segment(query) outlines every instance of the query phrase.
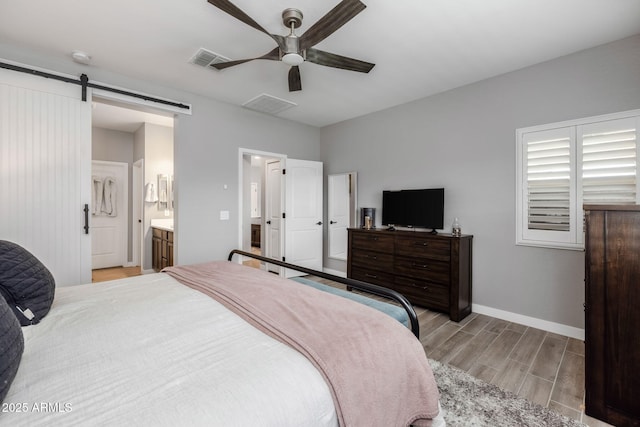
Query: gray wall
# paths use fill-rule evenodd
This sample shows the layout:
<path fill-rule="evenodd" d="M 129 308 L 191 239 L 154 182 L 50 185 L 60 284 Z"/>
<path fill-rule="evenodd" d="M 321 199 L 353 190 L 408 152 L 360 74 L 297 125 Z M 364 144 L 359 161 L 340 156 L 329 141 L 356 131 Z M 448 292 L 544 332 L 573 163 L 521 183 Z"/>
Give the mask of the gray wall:
<path fill-rule="evenodd" d="M 325 174 L 357 170 L 359 206 L 381 208 L 381 191 L 387 189 L 445 187 L 445 228 L 449 231 L 454 217 L 459 217 L 463 233 L 474 234 L 473 283 L 473 300 L 475 304 L 584 329 L 584 252 L 515 246 L 515 132 L 517 128 L 640 108 L 640 35 L 490 79 L 387 110 L 324 128 L 321 132 L 321 158 L 325 163 Z M 325 259 L 325 266 L 344 271 L 344 263 Z"/>
<path fill-rule="evenodd" d="M 193 103 L 193 116 L 182 115 L 177 118 L 175 124 L 175 155 L 176 195 L 179 204 L 175 213 L 178 254 L 178 262 L 182 264 L 226 258 L 229 250 L 240 246 L 239 235 L 239 167 L 241 163 L 239 148 L 283 154 L 291 158 L 309 160 L 320 160 L 320 131 L 316 128 L 284 120 L 191 95 L 186 101 Z M 230 220 L 222 221 L 218 217 L 221 210 L 230 210 Z"/>

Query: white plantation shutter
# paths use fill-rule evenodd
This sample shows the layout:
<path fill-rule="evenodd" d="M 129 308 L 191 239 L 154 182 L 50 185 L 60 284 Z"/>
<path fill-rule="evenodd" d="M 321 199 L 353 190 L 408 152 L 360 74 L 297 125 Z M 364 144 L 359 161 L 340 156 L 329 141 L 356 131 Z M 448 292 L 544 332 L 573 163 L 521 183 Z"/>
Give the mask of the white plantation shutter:
<path fill-rule="evenodd" d="M 526 128 L 517 130 L 517 193 L 516 244 L 560 248 L 583 249 L 583 204 L 640 204 L 639 182 L 637 178 L 639 161 L 638 136 L 640 125 L 640 110 L 632 111 Z"/>
<path fill-rule="evenodd" d="M 571 135 L 562 135 L 562 131 L 557 135 L 548 135 L 530 134 L 526 136 L 527 159 L 527 186 L 528 216 L 527 225 L 528 229 L 552 230 L 569 231 L 570 225 L 571 154 Z"/>
<path fill-rule="evenodd" d="M 637 200 L 637 132 L 635 119 L 624 119 L 580 126 L 581 144 L 582 151 L 581 160 L 582 171 L 581 175 L 582 199 L 583 204 L 635 204 Z"/>

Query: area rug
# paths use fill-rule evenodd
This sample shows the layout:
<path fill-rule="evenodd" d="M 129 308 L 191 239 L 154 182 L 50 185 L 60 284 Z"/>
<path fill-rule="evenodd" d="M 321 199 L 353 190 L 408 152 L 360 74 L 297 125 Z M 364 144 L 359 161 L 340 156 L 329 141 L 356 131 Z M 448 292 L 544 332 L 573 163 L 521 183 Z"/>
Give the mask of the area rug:
<path fill-rule="evenodd" d="M 440 402 L 444 412 L 444 416 L 448 427 L 504 427 L 519 426 L 542 427 L 551 426 L 584 427 L 586 425 L 520 397 L 513 393 L 505 391 L 494 385 L 475 378 L 460 370 L 434 360 L 429 359 L 440 393 Z"/>

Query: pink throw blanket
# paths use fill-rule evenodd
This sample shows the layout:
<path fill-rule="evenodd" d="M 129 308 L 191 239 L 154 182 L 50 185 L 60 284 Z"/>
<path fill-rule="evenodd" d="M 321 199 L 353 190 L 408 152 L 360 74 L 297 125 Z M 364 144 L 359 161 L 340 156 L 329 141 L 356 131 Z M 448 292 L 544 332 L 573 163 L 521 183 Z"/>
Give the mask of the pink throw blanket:
<path fill-rule="evenodd" d="M 428 426 L 438 413 L 438 389 L 422 346 L 412 333 L 393 318 L 364 305 L 284 279 L 267 272 L 225 261 L 218 261 L 197 265 L 170 267 L 163 270 L 185 285 L 209 295 L 265 333 L 293 347 L 307 357 L 323 375 L 331 390 L 340 426 L 361 427 Z"/>

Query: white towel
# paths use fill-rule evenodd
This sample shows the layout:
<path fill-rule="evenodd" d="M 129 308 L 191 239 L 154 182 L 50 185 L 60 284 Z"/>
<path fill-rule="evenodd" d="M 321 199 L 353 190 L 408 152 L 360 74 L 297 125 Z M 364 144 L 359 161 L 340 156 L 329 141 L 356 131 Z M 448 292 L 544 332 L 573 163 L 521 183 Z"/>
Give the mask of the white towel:
<path fill-rule="evenodd" d="M 158 198 L 153 183 L 147 183 L 145 187 L 145 196 L 144 201 L 147 202 L 157 202 Z"/>
<path fill-rule="evenodd" d="M 102 177 L 96 176 L 92 176 L 92 184 L 91 188 L 92 192 L 92 215 L 100 215 L 102 210 L 103 198 L 103 181 Z"/>
<path fill-rule="evenodd" d="M 108 216 L 114 217 L 117 216 L 116 202 L 117 190 L 117 185 L 115 177 L 104 177 L 103 194 L 103 201 L 102 212 Z"/>

